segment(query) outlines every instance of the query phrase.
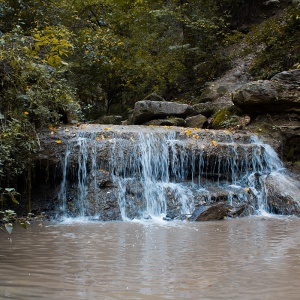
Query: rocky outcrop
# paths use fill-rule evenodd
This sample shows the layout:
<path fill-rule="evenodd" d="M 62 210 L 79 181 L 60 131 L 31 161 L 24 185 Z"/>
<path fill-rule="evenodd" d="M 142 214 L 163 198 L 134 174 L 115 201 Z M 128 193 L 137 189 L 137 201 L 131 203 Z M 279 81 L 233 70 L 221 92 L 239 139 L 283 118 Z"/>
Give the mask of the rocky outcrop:
<path fill-rule="evenodd" d="M 207 122 L 207 118 L 203 115 L 200 114 L 198 115 L 186 118 L 185 122 L 186 122 L 187 127 L 196 128 L 203 128 L 206 122 Z"/>
<path fill-rule="evenodd" d="M 130 119 L 130 124 L 137 124 L 135 125 L 143 124 L 151 120 L 157 119 L 161 119 L 169 117 L 177 117 L 184 118 L 190 115 L 194 112 L 192 107 L 186 104 L 180 104 L 175 102 L 171 102 L 163 101 L 164 102 L 156 101 L 145 100 L 136 102 L 133 113 Z"/>
<path fill-rule="evenodd" d="M 248 114 L 255 116 L 264 114 L 285 113 L 295 113 L 300 114 L 300 69 L 294 69 L 296 70 L 287 71 L 277 74 L 270 80 L 260 80 L 248 83 L 238 90 L 236 92 L 233 97 L 233 102 Z"/>
<path fill-rule="evenodd" d="M 279 214 L 289 215 L 290 214 L 300 216 L 300 183 L 287 175 L 283 176 L 282 174 L 278 173 L 269 174 L 265 180 L 267 204 L 269 207 L 271 212 Z"/>

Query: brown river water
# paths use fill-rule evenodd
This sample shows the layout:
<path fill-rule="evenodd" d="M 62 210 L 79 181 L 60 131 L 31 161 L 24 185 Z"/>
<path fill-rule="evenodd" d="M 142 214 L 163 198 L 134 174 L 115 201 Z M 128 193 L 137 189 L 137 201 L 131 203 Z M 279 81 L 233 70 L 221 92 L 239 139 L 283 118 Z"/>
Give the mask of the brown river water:
<path fill-rule="evenodd" d="M 300 218 L 256 217 L 241 219 L 199 223 L 179 222 L 160 223 L 146 222 L 84 222 L 50 223 L 43 226 L 32 226 L 29 230 L 17 229 L 10 235 L 0 232 L 0 299 L 150 299 L 300 299 Z"/>

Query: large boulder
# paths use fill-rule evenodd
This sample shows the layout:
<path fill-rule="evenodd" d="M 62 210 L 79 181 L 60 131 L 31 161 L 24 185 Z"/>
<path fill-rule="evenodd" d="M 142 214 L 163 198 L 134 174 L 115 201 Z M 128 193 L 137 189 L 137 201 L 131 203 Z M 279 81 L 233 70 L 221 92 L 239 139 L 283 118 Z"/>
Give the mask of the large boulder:
<path fill-rule="evenodd" d="M 144 101 L 139 101 L 135 103 L 134 111 L 131 118 L 130 123 L 139 125 L 155 119 L 160 119 L 174 116 L 175 117 L 185 118 L 189 115 L 191 115 L 194 111 L 192 107 L 186 104 L 179 104 L 179 103 L 163 101 L 163 102 L 158 101 L 142 100 Z"/>
<path fill-rule="evenodd" d="M 296 70 L 287 71 L 277 74 L 270 80 L 260 80 L 248 83 L 238 90 L 236 92 L 233 96 L 233 103 L 249 114 L 255 116 L 263 114 L 282 113 L 300 113 L 300 91 L 299 87 L 300 83 L 300 69 L 294 69 Z"/>
<path fill-rule="evenodd" d="M 287 175 L 286 174 L 276 173 L 273 172 L 265 178 L 267 204 L 273 213 L 288 215 L 292 214 L 300 217 L 300 185 L 299 181 L 295 180 Z"/>
<path fill-rule="evenodd" d="M 187 127 L 198 128 L 203 128 L 204 124 L 207 123 L 207 118 L 203 115 L 200 114 L 198 115 L 186 118 L 185 122 L 186 122 Z"/>

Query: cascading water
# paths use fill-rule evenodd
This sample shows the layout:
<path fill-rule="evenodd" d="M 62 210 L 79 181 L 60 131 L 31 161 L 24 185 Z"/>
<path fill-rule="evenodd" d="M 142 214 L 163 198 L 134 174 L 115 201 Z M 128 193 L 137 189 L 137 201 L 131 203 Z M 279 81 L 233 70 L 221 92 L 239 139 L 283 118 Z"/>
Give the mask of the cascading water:
<path fill-rule="evenodd" d="M 117 219 L 118 212 L 123 220 L 138 218 L 161 218 L 166 217 L 183 219 L 192 214 L 196 207 L 212 202 L 225 201 L 231 205 L 249 203 L 257 211 L 268 210 L 265 180 L 268 174 L 282 170 L 282 164 L 275 152 L 270 146 L 260 143 L 256 138 L 239 136 L 235 139 L 232 134 L 227 133 L 217 134 L 203 131 L 193 135 L 189 132 L 167 131 L 152 130 L 151 132 L 122 133 L 117 131 L 107 133 L 87 132 L 78 134 L 69 141 L 63 162 L 63 177 L 59 194 L 61 202 L 61 214 L 73 216 L 85 216 L 98 217 L 102 219 Z M 112 206 L 115 212 L 109 211 Z"/>

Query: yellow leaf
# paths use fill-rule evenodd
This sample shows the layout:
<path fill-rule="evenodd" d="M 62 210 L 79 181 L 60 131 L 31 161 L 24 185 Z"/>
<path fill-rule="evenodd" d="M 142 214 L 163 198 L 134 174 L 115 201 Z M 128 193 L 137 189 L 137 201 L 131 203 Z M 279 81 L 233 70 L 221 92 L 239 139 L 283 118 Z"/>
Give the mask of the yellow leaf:
<path fill-rule="evenodd" d="M 134 138 L 132 137 L 130 137 L 130 139 L 133 143 L 134 142 Z"/>
<path fill-rule="evenodd" d="M 112 130 L 112 128 L 104 128 L 105 131 Z"/>
<path fill-rule="evenodd" d="M 26 111 L 23 113 L 26 115 L 30 114 Z"/>
<path fill-rule="evenodd" d="M 250 189 L 249 188 L 245 188 L 245 191 L 248 193 Z"/>
<path fill-rule="evenodd" d="M 98 141 L 101 141 L 101 138 L 100 137 L 96 137 L 97 142 Z"/>
<path fill-rule="evenodd" d="M 188 128 L 185 132 L 187 136 L 190 136 L 192 133 L 193 132 L 189 129 Z"/>
<path fill-rule="evenodd" d="M 53 131 L 50 132 L 51 136 L 52 135 L 56 133 Z"/>
<path fill-rule="evenodd" d="M 217 146 L 218 143 L 214 140 L 213 140 L 210 142 L 214 145 L 212 146 Z"/>
<path fill-rule="evenodd" d="M 61 144 L 63 142 L 60 140 L 56 140 L 54 141 L 58 144 Z"/>
<path fill-rule="evenodd" d="M 104 139 L 105 139 L 104 135 L 102 133 L 101 138 Z"/>

